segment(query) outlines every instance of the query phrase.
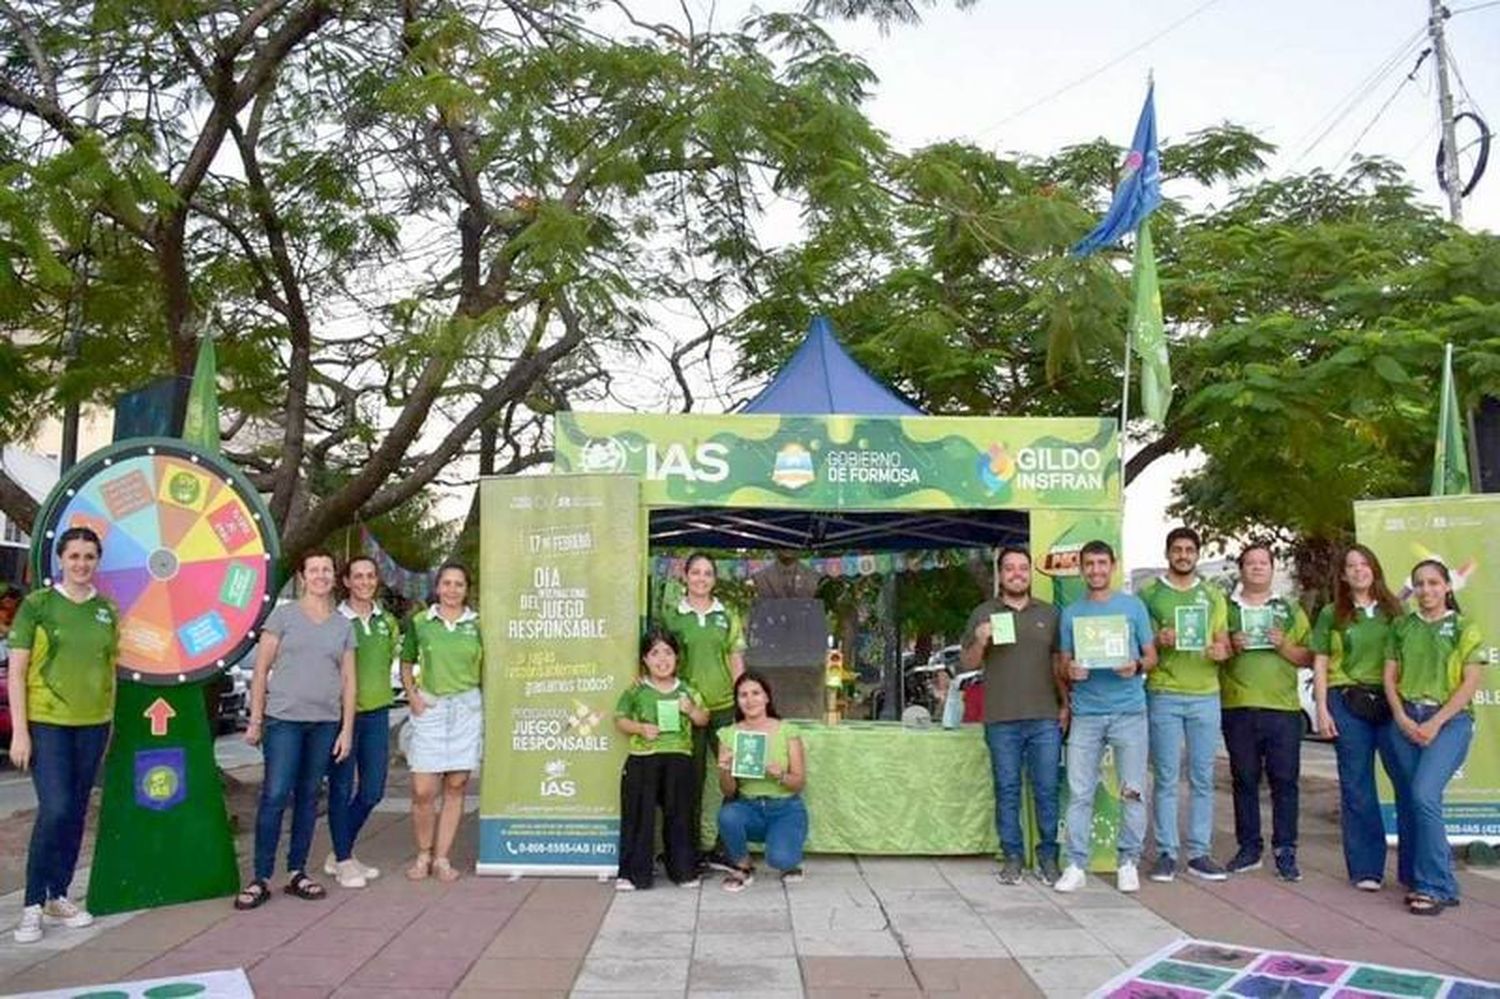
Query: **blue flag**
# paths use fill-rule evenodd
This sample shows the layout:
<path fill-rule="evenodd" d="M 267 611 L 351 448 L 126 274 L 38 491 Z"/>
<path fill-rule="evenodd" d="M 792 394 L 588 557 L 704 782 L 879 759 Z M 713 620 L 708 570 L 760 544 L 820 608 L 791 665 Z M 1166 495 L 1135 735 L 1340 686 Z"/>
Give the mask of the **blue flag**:
<path fill-rule="evenodd" d="M 1119 184 L 1108 212 L 1094 229 L 1070 250 L 1075 256 L 1086 256 L 1115 243 L 1124 235 L 1135 230 L 1160 203 L 1160 157 L 1157 143 L 1153 86 L 1149 87 Z"/>

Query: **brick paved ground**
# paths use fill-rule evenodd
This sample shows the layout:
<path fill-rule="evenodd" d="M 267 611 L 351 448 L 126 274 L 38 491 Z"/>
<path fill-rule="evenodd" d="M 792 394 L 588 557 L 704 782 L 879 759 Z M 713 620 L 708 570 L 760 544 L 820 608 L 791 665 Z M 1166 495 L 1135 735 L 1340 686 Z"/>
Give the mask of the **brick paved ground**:
<path fill-rule="evenodd" d="M 389 873 L 364 891 L 333 889 L 325 902 L 305 902 L 279 894 L 256 913 L 235 913 L 223 899 L 107 919 L 90 931 L 53 931 L 41 945 L 26 948 L 0 941 L 0 990 L 12 992 L 243 966 L 259 995 L 288 997 L 473 995 L 596 996 L 1081 996 L 1136 960 L 1182 934 L 1500 980 L 1500 881 L 1465 871 L 1463 906 L 1432 920 L 1407 916 L 1394 889 L 1368 896 L 1345 885 L 1334 819 L 1335 789 L 1325 778 L 1304 778 L 1303 883 L 1283 885 L 1266 869 L 1218 885 L 1183 879 L 1169 886 L 1146 882 L 1133 898 L 1094 878 L 1080 894 L 1062 897 L 1036 884 L 1000 886 L 985 859 L 815 857 L 805 884 L 786 887 L 764 878 L 740 896 L 726 895 L 712 880 L 696 891 L 669 886 L 620 896 L 594 881 L 464 879 L 453 885 L 407 883 L 400 873 L 411 851 L 405 816 L 394 810 L 374 815 L 359 853 Z M 1231 851 L 1229 802 L 1221 789 L 1215 843 L 1224 855 Z M 14 892 L 0 899 L 0 925 L 14 920 L 21 900 Z M 457 861 L 473 865 L 473 822 L 467 822 Z M 392 790 L 396 810 L 405 791 L 398 781 Z M 321 859 L 327 841 L 320 835 L 313 854 Z"/>

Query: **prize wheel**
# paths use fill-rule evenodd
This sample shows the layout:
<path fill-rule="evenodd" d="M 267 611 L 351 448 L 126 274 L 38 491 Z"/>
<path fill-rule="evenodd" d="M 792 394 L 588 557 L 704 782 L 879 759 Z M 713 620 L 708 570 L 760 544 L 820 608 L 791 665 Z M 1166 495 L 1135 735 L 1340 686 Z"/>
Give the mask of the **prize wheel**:
<path fill-rule="evenodd" d="M 120 612 L 119 676 L 148 684 L 178 684 L 207 679 L 242 657 L 255 642 L 261 622 L 274 603 L 274 567 L 280 550 L 269 513 L 248 481 L 222 459 L 178 439 L 142 438 L 127 441 L 91 455 L 68 471 L 53 491 L 37 523 L 33 560 L 36 579 L 49 586 L 61 575 L 54 542 L 63 531 L 76 526 L 90 526 L 102 539 L 103 555 L 95 582 L 100 592 L 114 602 Z"/>

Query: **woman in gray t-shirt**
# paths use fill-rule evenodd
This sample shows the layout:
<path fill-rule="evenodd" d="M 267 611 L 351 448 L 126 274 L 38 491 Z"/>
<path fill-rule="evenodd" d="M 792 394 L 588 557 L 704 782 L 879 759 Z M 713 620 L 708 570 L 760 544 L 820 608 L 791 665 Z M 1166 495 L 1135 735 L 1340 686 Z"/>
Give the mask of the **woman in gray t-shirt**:
<path fill-rule="evenodd" d="M 315 549 L 304 554 L 297 571 L 303 596 L 272 611 L 263 625 L 254 667 L 247 743 L 263 746 L 264 776 L 256 821 L 253 881 L 235 898 L 236 909 L 252 909 L 267 901 L 283 815 L 289 800 L 294 811 L 286 866 L 290 875 L 285 892 L 305 900 L 324 898 L 326 889 L 306 875 L 306 866 L 315 820 L 318 789 L 332 762 L 346 757 L 351 745 L 356 693 L 354 655 L 355 637 L 349 620 L 335 611 L 333 596 L 336 573 L 333 556 Z"/>

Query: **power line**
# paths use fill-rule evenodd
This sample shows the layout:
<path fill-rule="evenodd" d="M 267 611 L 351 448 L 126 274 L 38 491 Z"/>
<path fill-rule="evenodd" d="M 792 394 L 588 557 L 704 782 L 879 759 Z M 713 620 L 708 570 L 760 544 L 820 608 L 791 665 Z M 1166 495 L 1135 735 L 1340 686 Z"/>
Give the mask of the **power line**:
<path fill-rule="evenodd" d="M 1360 143 L 1380 119 L 1406 86 L 1414 78 L 1409 75 L 1401 80 L 1395 89 L 1357 136 L 1351 145 L 1339 158 L 1334 164 L 1332 169 L 1336 171 L 1357 149 Z"/>
<path fill-rule="evenodd" d="M 1331 133 L 1371 95 L 1392 72 L 1396 70 L 1415 48 L 1420 46 L 1425 29 L 1419 28 L 1409 35 L 1348 93 L 1342 98 L 1316 123 L 1296 141 L 1294 145 L 1306 142 L 1308 136 L 1322 128 L 1315 138 L 1307 144 L 1289 165 L 1287 171 L 1294 169 L 1304 161 Z"/>
<path fill-rule="evenodd" d="M 1461 14 L 1468 13 L 1496 6 L 1500 6 L 1500 0 L 1488 0 L 1488 2 L 1479 3 L 1464 7 L 1449 10 L 1450 16 L 1455 16 Z"/>
<path fill-rule="evenodd" d="M 1103 64 L 991 124 L 978 132 L 976 136 L 984 136 L 1039 107 L 1091 80 L 1124 61 L 1196 17 L 1219 0 L 1205 0 L 1196 7 L 1151 36 Z"/>

